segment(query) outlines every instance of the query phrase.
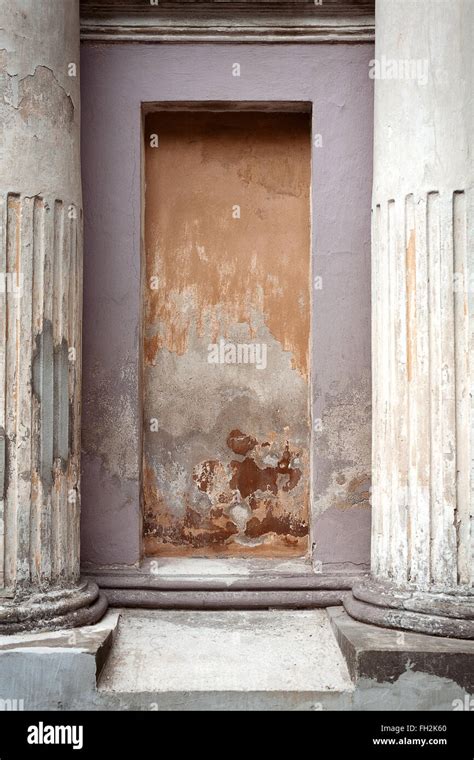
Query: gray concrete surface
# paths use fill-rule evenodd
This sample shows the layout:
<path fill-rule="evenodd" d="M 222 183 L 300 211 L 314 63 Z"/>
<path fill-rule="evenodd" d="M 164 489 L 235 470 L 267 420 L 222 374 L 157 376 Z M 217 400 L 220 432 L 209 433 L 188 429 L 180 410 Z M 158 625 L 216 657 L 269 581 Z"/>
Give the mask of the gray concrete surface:
<path fill-rule="evenodd" d="M 373 679 L 378 682 L 394 682 L 407 671 L 420 672 L 445 678 L 474 694 L 474 641 L 442 637 L 395 630 L 362 623 L 350 617 L 347 612 L 339 607 L 334 607 L 327 610 L 328 616 L 353 680 L 357 681 L 363 678 Z"/>
<path fill-rule="evenodd" d="M 249 611 L 205 612 L 124 610 L 109 612 L 100 624 L 84 629 L 4 637 L 0 638 L 0 709 L 51 710 L 220 710 L 381 710 L 464 710 L 474 708 L 472 696 L 451 678 L 413 669 L 408 660 L 403 669 L 387 678 L 359 673 L 353 682 L 337 643 L 326 611 Z"/>
<path fill-rule="evenodd" d="M 284 610 L 207 612 L 124 610 L 116 643 L 102 676 L 99 689 L 110 692 L 137 691 L 276 691 L 308 692 L 329 691 L 352 691 L 352 682 L 324 610 L 288 611 Z"/>
<path fill-rule="evenodd" d="M 67 710 L 92 708 L 96 692 L 96 682 L 111 647 L 118 624 L 119 613 L 109 612 L 100 622 L 92 626 L 45 633 L 35 633 L 0 636 L 0 709 L 12 709 L 39 710 Z"/>

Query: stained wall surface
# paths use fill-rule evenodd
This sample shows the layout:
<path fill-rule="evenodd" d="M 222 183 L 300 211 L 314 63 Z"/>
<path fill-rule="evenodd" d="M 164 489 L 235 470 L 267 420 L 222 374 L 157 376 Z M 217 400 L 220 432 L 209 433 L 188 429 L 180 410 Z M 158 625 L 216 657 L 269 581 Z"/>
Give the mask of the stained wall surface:
<path fill-rule="evenodd" d="M 308 548 L 309 521 L 310 433 L 308 380 L 310 309 L 310 192 L 311 156 L 310 113 L 162 111 L 148 114 L 145 121 L 145 235 L 143 343 L 143 494 L 145 554 L 151 555 L 190 554 L 278 556 L 304 555 Z"/>
<path fill-rule="evenodd" d="M 82 507 L 82 557 L 85 564 L 136 564 L 142 549 L 141 463 L 142 447 L 142 400 L 141 353 L 142 103 L 169 101 L 304 101 L 313 104 L 312 129 L 311 188 L 313 305 L 310 343 L 312 408 L 314 428 L 311 455 L 311 552 L 325 570 L 358 569 L 369 563 L 370 521 L 370 203 L 372 168 L 372 80 L 367 76 L 373 45 L 99 45 L 85 43 L 81 55 L 83 184 L 85 213 Z M 236 62 L 240 63 L 240 76 L 234 76 Z"/>

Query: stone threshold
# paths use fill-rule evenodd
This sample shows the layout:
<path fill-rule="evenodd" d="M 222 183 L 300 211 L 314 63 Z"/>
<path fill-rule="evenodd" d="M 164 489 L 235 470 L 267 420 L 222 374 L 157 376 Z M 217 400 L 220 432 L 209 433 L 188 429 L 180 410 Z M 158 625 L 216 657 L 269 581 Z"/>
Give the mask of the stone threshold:
<path fill-rule="evenodd" d="M 224 609 L 307 609 L 340 605 L 344 593 L 350 590 L 353 584 L 365 576 L 359 569 L 350 570 L 338 568 L 330 570 L 323 566 L 321 572 L 316 572 L 308 560 L 298 560 L 178 558 L 146 559 L 138 568 L 123 567 L 83 569 L 87 578 L 97 583 L 113 607 L 211 610 Z"/>

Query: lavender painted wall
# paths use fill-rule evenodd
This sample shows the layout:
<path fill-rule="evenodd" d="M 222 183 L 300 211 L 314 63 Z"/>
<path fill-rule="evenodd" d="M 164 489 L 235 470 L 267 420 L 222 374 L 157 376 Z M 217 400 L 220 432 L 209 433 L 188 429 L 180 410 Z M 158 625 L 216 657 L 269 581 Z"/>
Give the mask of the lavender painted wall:
<path fill-rule="evenodd" d="M 313 486 L 313 555 L 327 570 L 352 569 L 369 563 L 370 515 L 368 496 L 370 469 L 370 207 L 372 168 L 372 82 L 368 76 L 368 63 L 373 55 L 373 45 L 83 45 L 81 55 L 83 180 L 85 217 L 84 285 L 82 535 L 82 560 L 88 564 L 133 564 L 139 561 L 141 538 L 140 495 L 140 364 L 141 103 L 156 101 L 253 101 L 311 101 L 313 105 L 313 133 L 322 136 L 322 146 L 313 148 L 313 275 L 322 277 L 322 288 L 313 292 L 312 370 L 314 435 Z M 241 64 L 241 77 L 232 77 L 232 63 Z"/>

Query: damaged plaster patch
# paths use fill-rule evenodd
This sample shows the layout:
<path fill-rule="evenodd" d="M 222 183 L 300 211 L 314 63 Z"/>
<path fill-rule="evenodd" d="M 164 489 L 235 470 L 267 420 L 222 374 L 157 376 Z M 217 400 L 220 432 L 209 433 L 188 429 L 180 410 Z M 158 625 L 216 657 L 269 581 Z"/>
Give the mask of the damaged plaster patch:
<path fill-rule="evenodd" d="M 144 489 L 145 503 L 145 535 L 149 549 L 156 546 L 156 541 L 199 548 L 226 543 L 231 539 L 240 546 L 254 547 L 269 544 L 291 549 L 299 546 L 299 539 L 308 536 L 308 523 L 299 512 L 294 514 L 294 504 L 284 495 L 298 486 L 301 476 L 299 455 L 291 452 L 288 441 L 281 456 L 276 455 L 278 446 L 265 441 L 261 447 L 256 439 L 235 429 L 228 437 L 227 442 L 251 440 L 251 448 L 237 460 L 233 459 L 225 463 L 215 460 L 206 460 L 193 468 L 194 491 L 187 488 L 187 473 L 185 467 L 177 467 L 176 462 L 169 463 L 167 475 L 163 475 L 163 466 L 158 462 L 153 469 L 147 462 L 145 469 Z M 276 464 L 273 468 L 264 465 L 269 446 L 274 452 Z M 158 477 L 162 485 L 161 493 L 156 487 Z M 181 515 L 181 519 L 172 516 L 172 511 Z"/>
<path fill-rule="evenodd" d="M 66 92 L 50 69 L 43 66 L 38 66 L 32 75 L 28 75 L 19 81 L 18 86 L 19 97 L 18 110 L 25 121 L 33 120 L 36 130 L 41 120 L 50 121 L 52 111 L 55 116 L 55 121 L 57 126 L 70 128 L 74 121 L 74 105 L 70 94 Z"/>
<path fill-rule="evenodd" d="M 147 367 L 153 381 L 145 388 L 144 427 L 145 442 L 144 473 L 145 533 L 147 553 L 165 552 L 179 546 L 205 550 L 206 545 L 228 554 L 261 548 L 265 552 L 277 549 L 283 555 L 304 553 L 308 535 L 309 461 L 306 382 L 291 366 L 291 358 L 271 335 L 265 325 L 255 317 L 260 336 L 268 345 L 268 378 L 263 387 L 259 375 L 250 366 L 224 365 L 218 368 L 206 362 L 207 338 L 199 338 L 193 330 L 188 336 L 189 346 L 187 354 L 181 355 L 161 349 L 159 362 Z M 248 339 L 248 325 L 238 325 L 231 336 L 235 341 Z M 158 432 L 147 430 L 147 421 L 153 417 L 158 421 Z"/>
<path fill-rule="evenodd" d="M 329 486 L 325 494 L 325 498 L 326 508 L 335 507 L 342 509 L 347 509 L 353 507 L 370 507 L 371 485 L 370 471 L 366 472 L 361 472 L 361 468 L 357 465 L 350 467 L 345 467 L 336 472 L 331 473 L 331 478 Z"/>
<path fill-rule="evenodd" d="M 315 466 L 314 499 L 313 503 L 315 516 L 331 507 L 343 509 L 370 506 L 371 470 L 371 429 L 367 423 L 371 416 L 370 393 L 370 378 L 363 378 L 360 382 L 341 392 L 336 395 L 326 396 L 321 421 L 321 431 L 316 433 L 314 438 Z M 319 452 L 324 452 L 324 460 L 318 458 Z"/>
<path fill-rule="evenodd" d="M 68 126 L 74 122 L 75 107 L 71 94 L 63 87 L 54 73 L 49 67 L 42 65 L 35 66 L 32 72 L 20 78 L 18 74 L 12 73 L 8 70 L 6 51 L 2 50 L 0 54 L 0 96 L 6 106 L 19 111 L 25 122 L 30 119 L 34 120 L 35 129 L 38 130 L 37 118 L 49 123 L 53 112 L 55 116 L 55 126 Z"/>
<path fill-rule="evenodd" d="M 24 75 L 12 72 L 7 55 L 4 50 L 0 55 L 0 125 L 2 148 L 6 156 L 12 157 L 7 166 L 10 186 L 16 190 L 22 187 L 22 194 L 27 197 L 46 196 L 54 187 L 54 197 L 67 204 L 82 205 L 80 187 L 74 181 L 80 170 L 80 155 L 78 138 L 79 122 L 79 112 L 68 89 L 77 94 L 79 84 L 78 77 L 68 77 L 66 73 L 55 75 L 54 70 L 44 65 L 33 66 L 31 72 Z M 24 186 L 23 176 L 29 176 L 28 185 Z"/>

